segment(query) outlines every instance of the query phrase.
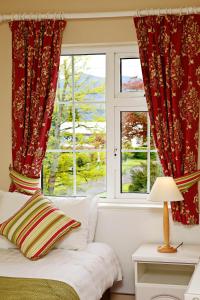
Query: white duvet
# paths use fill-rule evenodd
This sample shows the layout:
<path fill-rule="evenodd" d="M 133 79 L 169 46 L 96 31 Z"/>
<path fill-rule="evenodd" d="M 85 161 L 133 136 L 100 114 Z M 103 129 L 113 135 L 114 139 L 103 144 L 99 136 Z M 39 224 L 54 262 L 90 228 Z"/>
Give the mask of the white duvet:
<path fill-rule="evenodd" d="M 121 270 L 117 259 L 114 252 L 108 245 L 101 243 L 90 243 L 85 250 L 81 251 L 58 249 L 54 249 L 45 257 L 37 261 L 30 261 L 23 256 L 17 249 L 0 249 L 0 276 L 36 278 L 41 278 L 59 280 L 69 284 L 76 290 L 81 300 L 99 300 L 105 291 L 107 289 L 113 285 L 114 281 L 118 281 L 122 279 Z"/>

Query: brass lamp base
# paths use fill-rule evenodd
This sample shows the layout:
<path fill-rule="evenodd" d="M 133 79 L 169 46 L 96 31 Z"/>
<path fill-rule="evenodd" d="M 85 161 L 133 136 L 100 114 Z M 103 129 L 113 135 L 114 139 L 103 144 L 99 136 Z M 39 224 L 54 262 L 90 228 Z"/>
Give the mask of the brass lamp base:
<path fill-rule="evenodd" d="M 169 245 L 161 245 L 163 246 L 159 246 L 157 250 L 159 251 L 157 252 L 164 253 L 176 253 L 177 251 L 177 249 Z"/>
<path fill-rule="evenodd" d="M 163 227 L 164 241 L 164 245 L 158 247 L 157 251 L 161 253 L 176 253 L 177 251 L 177 249 L 171 246 L 169 240 L 169 218 L 168 205 L 166 201 L 164 202 L 163 213 Z"/>

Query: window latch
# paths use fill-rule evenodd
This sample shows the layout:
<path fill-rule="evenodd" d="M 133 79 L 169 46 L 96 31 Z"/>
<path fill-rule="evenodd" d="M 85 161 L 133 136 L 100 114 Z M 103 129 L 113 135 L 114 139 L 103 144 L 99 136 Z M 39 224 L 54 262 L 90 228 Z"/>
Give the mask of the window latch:
<path fill-rule="evenodd" d="M 117 154 L 117 150 L 119 149 L 115 148 L 114 149 L 114 155 L 116 158 Z"/>

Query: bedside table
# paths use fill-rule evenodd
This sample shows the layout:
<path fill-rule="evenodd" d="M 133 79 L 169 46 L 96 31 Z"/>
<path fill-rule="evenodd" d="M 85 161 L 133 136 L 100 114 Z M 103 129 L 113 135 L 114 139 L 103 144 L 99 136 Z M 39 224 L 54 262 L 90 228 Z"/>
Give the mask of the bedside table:
<path fill-rule="evenodd" d="M 200 245 L 183 245 L 177 249 L 177 253 L 161 253 L 157 252 L 158 244 L 145 244 L 140 246 L 132 256 L 135 266 L 135 280 L 136 300 L 184 300 L 184 295 L 197 264 L 198 264 L 200 256 Z"/>

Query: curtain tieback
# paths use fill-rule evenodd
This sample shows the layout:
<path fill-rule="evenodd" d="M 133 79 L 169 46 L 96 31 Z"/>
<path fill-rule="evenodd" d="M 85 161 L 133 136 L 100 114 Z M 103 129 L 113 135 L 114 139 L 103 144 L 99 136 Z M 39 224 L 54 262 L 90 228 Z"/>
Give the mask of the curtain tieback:
<path fill-rule="evenodd" d="M 200 180 L 200 170 L 199 170 L 197 171 L 196 171 L 190 174 L 186 175 L 184 175 L 180 177 L 174 179 L 178 187 L 181 192 L 185 192 L 196 183 Z"/>
<path fill-rule="evenodd" d="M 18 191 L 26 194 L 30 194 L 31 195 L 35 193 L 35 191 L 39 190 L 40 189 L 39 186 L 40 178 L 30 178 L 26 176 L 19 173 L 12 168 L 10 166 L 10 174 L 9 174 L 13 184 L 15 185 Z"/>

